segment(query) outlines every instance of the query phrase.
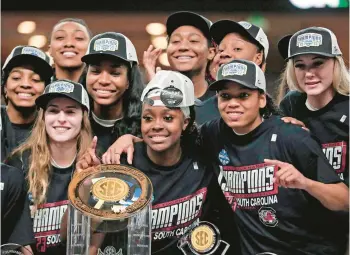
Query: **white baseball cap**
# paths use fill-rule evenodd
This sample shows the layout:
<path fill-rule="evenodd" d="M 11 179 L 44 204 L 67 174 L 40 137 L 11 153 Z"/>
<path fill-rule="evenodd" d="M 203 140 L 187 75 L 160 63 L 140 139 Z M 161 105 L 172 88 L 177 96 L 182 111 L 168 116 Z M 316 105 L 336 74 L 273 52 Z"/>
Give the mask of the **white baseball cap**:
<path fill-rule="evenodd" d="M 195 101 L 194 90 L 194 86 L 191 80 L 186 76 L 178 72 L 172 71 L 162 70 L 157 72 L 153 79 L 148 83 L 141 96 L 141 101 L 146 102 L 151 105 L 156 105 L 156 102 L 151 102 L 153 101 L 149 96 L 153 94 L 152 90 L 156 90 L 162 105 L 170 108 L 179 107 L 186 107 L 193 106 Z"/>

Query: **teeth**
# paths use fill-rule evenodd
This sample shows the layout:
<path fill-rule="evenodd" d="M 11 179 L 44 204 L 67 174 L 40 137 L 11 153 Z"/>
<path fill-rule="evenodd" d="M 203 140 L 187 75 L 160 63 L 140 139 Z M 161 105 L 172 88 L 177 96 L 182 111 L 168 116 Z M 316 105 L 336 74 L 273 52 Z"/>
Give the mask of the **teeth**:
<path fill-rule="evenodd" d="M 18 93 L 19 96 L 24 97 L 29 97 L 27 98 L 34 96 L 32 94 L 26 93 Z"/>
<path fill-rule="evenodd" d="M 73 57 L 77 55 L 75 52 L 64 52 L 63 55 L 69 57 Z"/>
<path fill-rule="evenodd" d="M 55 130 L 60 131 L 64 131 L 68 130 L 68 128 L 62 127 L 56 127 Z"/>
<path fill-rule="evenodd" d="M 192 58 L 188 56 L 187 56 L 179 56 L 178 59 L 183 60 L 188 60 Z"/>
<path fill-rule="evenodd" d="M 106 90 L 95 90 L 99 93 L 104 94 L 108 94 L 112 93 L 112 91 Z"/>
<path fill-rule="evenodd" d="M 229 113 L 229 115 L 238 116 L 242 115 L 242 113 L 232 112 L 234 113 L 230 112 L 232 113 Z"/>

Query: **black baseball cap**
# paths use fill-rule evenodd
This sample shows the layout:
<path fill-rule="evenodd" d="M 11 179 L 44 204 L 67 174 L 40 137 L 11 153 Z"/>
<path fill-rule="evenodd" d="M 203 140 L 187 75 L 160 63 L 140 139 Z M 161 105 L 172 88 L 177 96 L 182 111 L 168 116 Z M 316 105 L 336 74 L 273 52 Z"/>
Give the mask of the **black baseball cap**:
<path fill-rule="evenodd" d="M 43 94 L 39 96 L 36 100 L 36 105 L 41 108 L 45 109 L 48 102 L 54 98 L 61 97 L 66 97 L 71 99 L 77 102 L 84 108 L 89 112 L 90 107 L 88 94 L 82 84 L 67 80 L 57 80 L 47 85 L 45 89 Z"/>
<path fill-rule="evenodd" d="M 253 41 L 256 45 L 260 45 L 264 50 L 265 60 L 268 54 L 269 48 L 269 44 L 268 39 L 263 29 L 255 25 L 245 21 L 236 22 L 231 20 L 221 20 L 214 23 L 210 28 L 210 32 L 211 36 L 217 45 L 221 44 L 220 43 L 227 34 L 233 33 L 237 33 Z"/>
<path fill-rule="evenodd" d="M 310 27 L 301 30 L 292 35 L 288 35 L 282 38 L 278 43 L 278 48 L 281 55 L 285 60 L 287 60 L 298 55 L 309 54 L 315 54 L 324 56 L 329 57 L 333 57 L 343 55 L 339 47 L 335 34 L 330 30 L 326 28 L 320 27 Z"/>
<path fill-rule="evenodd" d="M 212 83 L 209 87 L 210 90 L 218 90 L 223 86 L 224 82 L 231 81 L 235 82 L 241 85 L 251 89 L 260 89 L 266 92 L 266 81 L 264 73 L 258 65 L 253 62 L 245 60 L 240 59 L 236 59 L 226 64 L 222 65 L 219 69 L 217 73 L 216 81 Z"/>
<path fill-rule="evenodd" d="M 82 61 L 86 63 L 90 63 L 96 59 L 96 57 L 103 56 L 110 56 L 118 58 L 126 61 L 131 63 L 131 65 L 134 63 L 138 63 L 137 53 L 135 47 L 129 39 L 124 35 L 120 33 L 112 32 L 105 32 L 95 36 L 91 39 L 89 44 L 87 53 L 82 57 Z"/>
<path fill-rule="evenodd" d="M 209 30 L 212 23 L 211 21 L 203 16 L 193 12 L 185 11 L 179 11 L 181 12 L 176 12 L 171 14 L 168 18 L 166 22 L 167 34 L 170 37 L 173 32 L 179 27 L 189 25 L 187 26 L 192 26 L 198 28 L 204 35 L 207 39 L 211 40 L 211 38 Z"/>
<path fill-rule="evenodd" d="M 10 72 L 13 68 L 22 64 L 23 63 L 27 63 L 33 65 L 35 72 L 37 72 L 43 80 L 47 80 L 51 78 L 53 74 L 53 70 L 50 64 L 50 60 L 49 56 L 39 49 L 33 46 L 16 46 L 11 52 L 5 61 L 2 68 L 3 72 Z"/>

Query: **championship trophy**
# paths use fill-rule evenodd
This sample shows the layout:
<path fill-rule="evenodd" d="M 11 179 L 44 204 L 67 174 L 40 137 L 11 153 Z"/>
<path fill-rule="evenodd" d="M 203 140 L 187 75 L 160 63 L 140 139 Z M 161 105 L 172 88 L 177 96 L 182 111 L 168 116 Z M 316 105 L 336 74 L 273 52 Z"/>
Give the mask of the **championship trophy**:
<path fill-rule="evenodd" d="M 70 202 L 68 207 L 67 230 L 67 255 L 73 255 L 146 255 L 151 254 L 151 204 L 153 189 L 150 179 L 142 172 L 132 167 L 124 165 L 99 165 L 82 171 L 74 176 L 69 186 L 68 195 Z"/>
<path fill-rule="evenodd" d="M 221 239 L 220 233 L 217 227 L 213 224 L 209 222 L 205 221 L 200 221 L 197 225 L 192 228 L 179 239 L 178 243 L 178 247 L 184 255 L 209 255 L 213 254 L 218 255 L 225 255 L 230 246 L 227 242 Z"/>

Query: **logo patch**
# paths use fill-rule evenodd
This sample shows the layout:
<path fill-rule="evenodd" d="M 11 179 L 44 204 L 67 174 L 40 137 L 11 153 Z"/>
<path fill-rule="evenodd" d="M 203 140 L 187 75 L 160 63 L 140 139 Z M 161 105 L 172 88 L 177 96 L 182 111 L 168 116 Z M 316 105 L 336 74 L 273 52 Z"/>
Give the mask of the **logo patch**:
<path fill-rule="evenodd" d="M 248 29 L 252 27 L 252 26 L 253 25 L 248 22 L 242 21 L 238 23 L 243 27 L 248 30 Z"/>
<path fill-rule="evenodd" d="M 340 178 L 342 180 L 344 180 L 344 175 L 346 167 L 347 146 L 347 144 L 344 140 L 344 142 L 339 142 L 322 144 L 322 149 L 324 153 L 330 164 L 333 168 Z"/>
<path fill-rule="evenodd" d="M 165 106 L 171 107 L 175 107 L 179 105 L 183 100 L 183 93 L 178 89 L 173 86 L 169 86 L 169 87 L 164 88 L 161 93 L 160 96 L 161 101 L 163 102 Z"/>
<path fill-rule="evenodd" d="M 276 212 L 273 208 L 269 207 L 261 207 L 258 212 L 260 220 L 264 225 L 270 227 L 274 227 L 278 224 L 278 220 L 276 216 Z"/>
<path fill-rule="evenodd" d="M 227 65 L 223 67 L 222 72 L 222 76 L 237 75 L 243 76 L 244 75 L 247 73 L 247 65 L 239 63 L 230 63 L 232 64 L 227 64 Z"/>
<path fill-rule="evenodd" d="M 117 253 L 116 249 L 112 246 L 109 246 L 105 247 L 105 248 L 103 252 L 102 251 L 99 247 L 98 251 L 98 255 L 122 255 L 122 251 L 121 247 Z"/>
<path fill-rule="evenodd" d="M 230 160 L 229 161 L 228 152 L 227 154 L 226 150 L 222 149 L 220 152 L 218 157 L 220 162 L 221 162 L 222 165 L 226 165 L 228 164 Z"/>
<path fill-rule="evenodd" d="M 74 85 L 71 83 L 63 81 L 58 81 L 60 82 L 52 83 L 49 88 L 49 93 L 53 92 L 62 93 L 72 93 L 74 90 Z"/>
<path fill-rule="evenodd" d="M 118 49 L 119 44 L 118 40 L 117 40 L 110 38 L 102 38 L 97 40 L 96 40 L 94 44 L 94 50 L 97 51 L 117 51 Z"/>
<path fill-rule="evenodd" d="M 41 58 L 45 60 L 46 58 L 46 57 L 45 53 L 44 53 L 38 49 L 31 47 L 25 47 L 23 48 L 21 53 L 24 54 L 36 56 Z"/>
<path fill-rule="evenodd" d="M 321 34 L 313 33 L 304 33 L 306 34 L 302 34 L 297 37 L 297 44 L 296 42 L 297 47 L 317 47 L 321 45 L 322 45 L 322 40 L 323 38 Z"/>

